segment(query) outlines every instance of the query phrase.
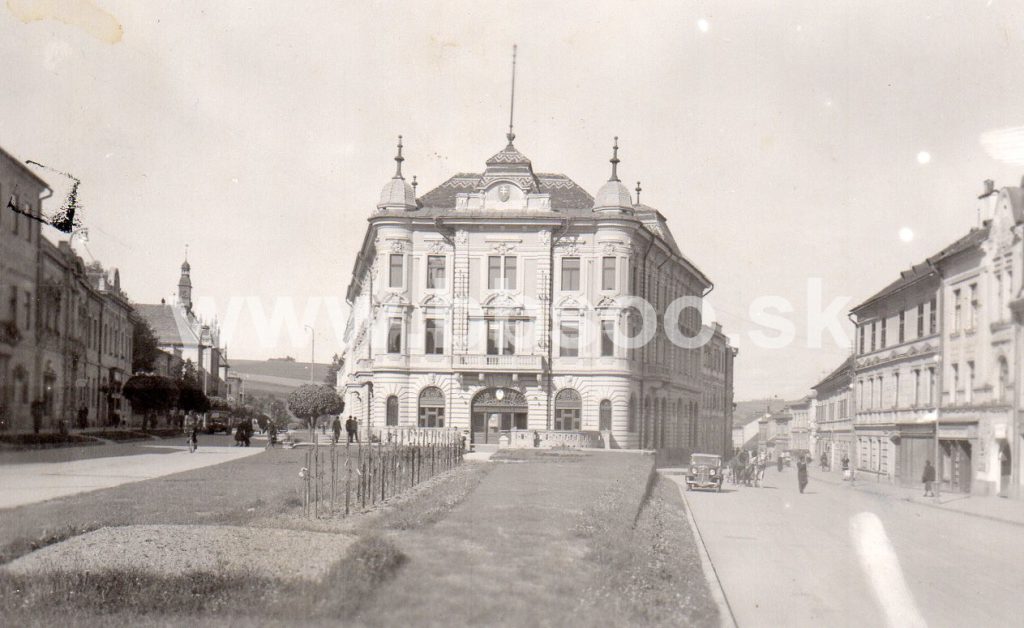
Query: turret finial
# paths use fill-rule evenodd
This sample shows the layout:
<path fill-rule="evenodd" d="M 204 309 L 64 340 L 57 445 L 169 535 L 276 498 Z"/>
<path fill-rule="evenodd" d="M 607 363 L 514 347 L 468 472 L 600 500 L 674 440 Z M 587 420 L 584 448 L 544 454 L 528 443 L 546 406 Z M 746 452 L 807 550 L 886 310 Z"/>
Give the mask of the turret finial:
<path fill-rule="evenodd" d="M 617 174 L 617 166 L 620 161 L 617 156 L 618 148 L 619 148 L 617 143 L 618 137 L 614 136 L 613 156 L 610 161 L 612 165 L 612 173 L 609 181 L 619 181 Z"/>
<path fill-rule="evenodd" d="M 640 195 L 642 190 L 640 181 L 637 181 L 637 184 L 635 189 L 636 193 L 636 204 L 639 205 L 640 203 Z"/>
<path fill-rule="evenodd" d="M 411 185 L 412 185 L 414 191 L 415 191 L 418 185 L 417 178 L 416 174 L 415 176 L 414 174 L 412 181 Z"/>
<path fill-rule="evenodd" d="M 401 169 L 404 158 L 402 155 L 403 144 L 402 143 L 402 135 L 399 135 L 398 138 L 397 150 L 398 148 L 397 156 L 394 158 L 397 164 L 396 169 L 396 175 L 392 178 L 399 179 L 405 179 L 402 175 Z"/>
<path fill-rule="evenodd" d="M 512 64 L 511 97 L 510 95 L 510 115 L 509 130 L 506 136 L 510 147 L 511 147 L 516 136 L 513 130 L 514 106 L 515 81 L 516 67 L 516 61 L 517 47 L 514 43 L 513 47 Z"/>

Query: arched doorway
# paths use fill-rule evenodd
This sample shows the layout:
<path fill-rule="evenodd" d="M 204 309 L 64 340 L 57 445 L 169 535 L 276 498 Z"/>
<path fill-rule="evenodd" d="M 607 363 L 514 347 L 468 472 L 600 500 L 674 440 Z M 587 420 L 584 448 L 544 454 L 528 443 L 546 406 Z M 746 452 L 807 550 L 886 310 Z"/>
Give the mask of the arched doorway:
<path fill-rule="evenodd" d="M 482 391 L 475 396 L 471 404 L 472 420 L 472 437 L 474 443 L 496 443 L 501 432 L 507 432 L 513 429 L 527 430 L 528 405 L 524 395 L 515 389 L 503 388 L 490 388 Z"/>
<path fill-rule="evenodd" d="M 579 431 L 581 428 L 581 422 L 582 400 L 580 394 L 574 389 L 568 388 L 562 390 L 556 395 L 555 400 L 554 430 L 559 431 Z"/>

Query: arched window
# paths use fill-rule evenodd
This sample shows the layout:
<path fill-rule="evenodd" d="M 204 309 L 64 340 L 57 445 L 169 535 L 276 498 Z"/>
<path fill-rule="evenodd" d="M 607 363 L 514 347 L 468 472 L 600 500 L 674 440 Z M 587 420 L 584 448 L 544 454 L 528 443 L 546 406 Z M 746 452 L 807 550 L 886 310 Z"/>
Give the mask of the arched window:
<path fill-rule="evenodd" d="M 610 400 L 605 399 L 600 402 L 599 409 L 599 430 L 611 430 L 612 418 L 612 406 Z"/>
<path fill-rule="evenodd" d="M 581 414 L 582 402 L 579 393 L 573 389 L 564 389 L 556 395 L 555 402 L 554 430 L 577 431 L 581 429 Z"/>
<path fill-rule="evenodd" d="M 386 426 L 398 426 L 398 408 L 399 404 L 397 396 L 392 395 L 387 398 L 386 407 Z"/>
<path fill-rule="evenodd" d="M 444 427 L 445 419 L 445 399 L 443 391 L 439 388 L 431 386 L 423 389 L 419 396 L 418 423 L 418 427 Z"/>
<path fill-rule="evenodd" d="M 631 395 L 629 402 L 627 424 L 627 431 L 634 434 L 637 430 L 637 406 L 635 398 Z"/>

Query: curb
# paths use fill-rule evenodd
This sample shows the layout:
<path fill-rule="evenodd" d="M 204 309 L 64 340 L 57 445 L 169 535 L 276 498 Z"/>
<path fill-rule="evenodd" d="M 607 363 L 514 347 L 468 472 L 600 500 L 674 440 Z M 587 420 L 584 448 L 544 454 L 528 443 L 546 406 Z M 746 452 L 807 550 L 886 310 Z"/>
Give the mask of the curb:
<path fill-rule="evenodd" d="M 894 499 L 908 503 L 926 507 L 951 513 L 969 516 L 981 519 L 1020 527 L 1024 527 L 1024 521 L 1009 519 L 997 516 L 946 507 L 944 505 L 915 500 L 909 497 L 904 497 L 863 490 L 855 485 L 850 488 L 865 494 L 870 494 L 885 498 Z M 835 485 L 841 485 L 845 482 L 839 481 L 827 480 L 817 477 L 818 480 Z"/>
<path fill-rule="evenodd" d="M 703 572 L 711 590 L 712 597 L 719 608 L 720 620 L 719 625 L 725 628 L 738 628 L 737 622 L 713 563 L 710 558 L 709 554 L 699 529 L 691 511 L 690 506 L 682 486 L 670 479 L 665 478 L 676 484 L 685 506 L 686 515 L 697 546 Z"/>

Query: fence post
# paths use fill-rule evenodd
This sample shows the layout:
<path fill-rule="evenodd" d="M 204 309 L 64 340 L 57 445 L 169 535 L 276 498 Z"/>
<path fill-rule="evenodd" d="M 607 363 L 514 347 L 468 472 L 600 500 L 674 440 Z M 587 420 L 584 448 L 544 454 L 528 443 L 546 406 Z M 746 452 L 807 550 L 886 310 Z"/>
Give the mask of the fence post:
<path fill-rule="evenodd" d="M 345 498 L 345 513 L 347 517 L 350 513 L 351 485 L 351 458 L 346 455 L 346 475 Z"/>

